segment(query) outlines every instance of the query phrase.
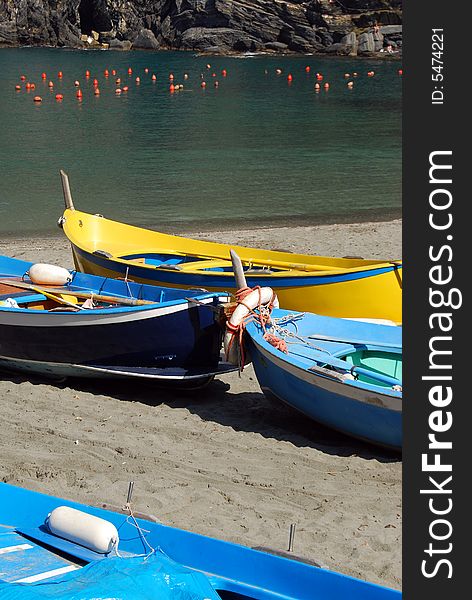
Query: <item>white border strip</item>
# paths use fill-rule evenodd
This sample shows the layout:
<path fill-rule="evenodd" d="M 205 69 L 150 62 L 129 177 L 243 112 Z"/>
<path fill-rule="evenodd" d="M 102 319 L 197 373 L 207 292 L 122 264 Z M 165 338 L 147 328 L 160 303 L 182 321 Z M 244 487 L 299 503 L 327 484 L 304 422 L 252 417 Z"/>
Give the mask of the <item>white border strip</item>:
<path fill-rule="evenodd" d="M 80 567 L 73 565 L 69 565 L 64 567 L 63 567 L 28 577 L 16 580 L 12 583 L 32 583 L 50 578 L 70 572 L 79 569 Z"/>
<path fill-rule="evenodd" d="M 26 544 L 22 544 L 0 548 L 0 555 L 18 551 L 25 550 L 32 548 L 33 548 L 33 546 L 25 543 Z"/>

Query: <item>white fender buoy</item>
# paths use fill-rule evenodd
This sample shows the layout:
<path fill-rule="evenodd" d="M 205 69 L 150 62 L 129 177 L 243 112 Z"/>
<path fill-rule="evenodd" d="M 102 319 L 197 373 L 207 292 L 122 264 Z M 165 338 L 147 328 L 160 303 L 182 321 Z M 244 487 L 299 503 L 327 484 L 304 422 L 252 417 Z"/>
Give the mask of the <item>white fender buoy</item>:
<path fill-rule="evenodd" d="M 118 547 L 119 539 L 118 532 L 115 526 L 111 522 L 67 506 L 61 506 L 54 509 L 48 516 L 46 520 L 46 524 L 52 534 L 78 544 L 94 551 L 98 553 L 105 554 Z"/>
<path fill-rule="evenodd" d="M 261 287 L 254 290 L 244 297 L 243 303 L 238 304 L 227 324 L 227 328 L 224 337 L 224 349 L 227 360 L 232 364 L 239 364 L 239 360 L 238 343 L 232 342 L 236 330 L 251 311 L 260 305 L 265 306 L 270 304 L 275 308 L 279 307 L 278 299 L 271 287 Z"/>
<path fill-rule="evenodd" d="M 65 268 L 44 263 L 36 263 L 31 267 L 27 273 L 34 284 L 43 285 L 52 285 L 61 286 L 69 283 L 72 279 L 71 273 Z"/>

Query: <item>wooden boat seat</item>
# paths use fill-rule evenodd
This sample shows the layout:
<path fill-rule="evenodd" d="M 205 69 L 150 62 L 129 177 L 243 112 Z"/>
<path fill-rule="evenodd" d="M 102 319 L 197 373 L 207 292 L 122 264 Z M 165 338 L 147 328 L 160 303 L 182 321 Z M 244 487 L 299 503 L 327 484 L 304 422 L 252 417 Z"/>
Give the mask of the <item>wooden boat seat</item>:
<path fill-rule="evenodd" d="M 13 286 L 1 283 L 0 284 L 0 299 L 4 299 L 8 297 L 17 297 L 24 296 L 25 292 L 20 290 L 18 287 Z"/>

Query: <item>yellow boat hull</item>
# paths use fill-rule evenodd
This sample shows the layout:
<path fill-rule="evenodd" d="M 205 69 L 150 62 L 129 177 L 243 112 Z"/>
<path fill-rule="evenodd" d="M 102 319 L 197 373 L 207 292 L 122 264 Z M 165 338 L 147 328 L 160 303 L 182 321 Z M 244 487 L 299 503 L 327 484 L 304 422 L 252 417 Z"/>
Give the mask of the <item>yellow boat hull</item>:
<path fill-rule="evenodd" d="M 63 229 L 71 243 L 76 267 L 79 271 L 110 277 L 126 277 L 144 283 L 177 288 L 203 288 L 209 291 L 235 291 L 235 284 L 229 259 L 229 249 L 233 248 L 248 268 L 246 276 L 249 286 L 260 285 L 273 287 L 279 299 L 280 306 L 289 310 L 311 312 L 330 316 L 352 318 L 386 319 L 400 324 L 402 320 L 402 267 L 400 261 L 385 261 L 312 256 L 226 245 L 169 235 L 127 225 L 75 210 L 66 209 L 63 218 Z M 169 264 L 170 256 L 175 263 Z"/>

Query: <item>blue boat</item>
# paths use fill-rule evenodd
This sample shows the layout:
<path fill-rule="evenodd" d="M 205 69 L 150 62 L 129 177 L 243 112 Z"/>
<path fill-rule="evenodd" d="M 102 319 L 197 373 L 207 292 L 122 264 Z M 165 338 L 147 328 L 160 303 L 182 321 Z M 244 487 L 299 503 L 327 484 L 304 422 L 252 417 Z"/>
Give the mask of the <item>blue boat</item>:
<path fill-rule="evenodd" d="M 266 395 L 274 396 L 316 421 L 347 434 L 387 448 L 400 450 L 402 445 L 402 328 L 398 326 L 321 316 L 310 313 L 291 313 L 286 310 L 274 309 L 270 316 L 269 324 L 264 326 L 256 319 L 246 325 L 246 341 L 260 387 Z"/>
<path fill-rule="evenodd" d="M 230 298 L 228 294 L 154 287 L 133 282 L 64 271 L 70 281 L 61 285 L 41 285 L 34 282 L 26 275 L 34 266 L 30 263 L 0 255 L 0 367 L 58 378 L 70 376 L 148 379 L 193 387 L 204 385 L 216 375 L 235 369 L 220 359 L 222 339 L 221 315 L 224 305 Z"/>
<path fill-rule="evenodd" d="M 0 483 L 0 501 L 2 508 L 0 531 L 0 597 L 4 600 L 55 598 L 93 600 L 140 600 L 155 598 L 162 600 L 324 600 L 392 600 L 401 598 L 400 592 L 294 560 L 163 525 L 134 515 L 129 501 L 125 504 L 122 513 L 92 507 Z"/>

